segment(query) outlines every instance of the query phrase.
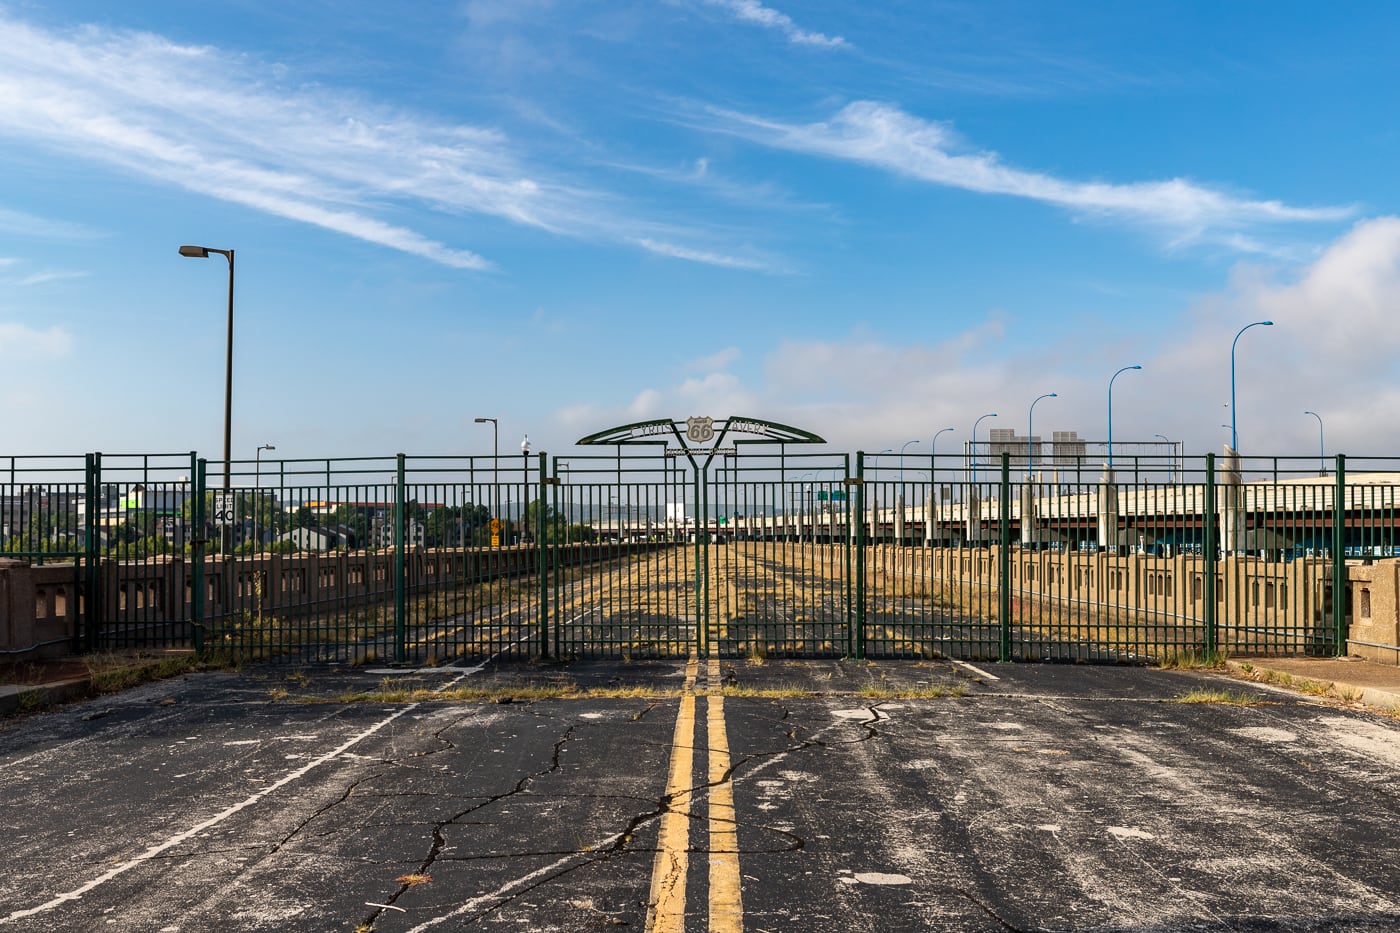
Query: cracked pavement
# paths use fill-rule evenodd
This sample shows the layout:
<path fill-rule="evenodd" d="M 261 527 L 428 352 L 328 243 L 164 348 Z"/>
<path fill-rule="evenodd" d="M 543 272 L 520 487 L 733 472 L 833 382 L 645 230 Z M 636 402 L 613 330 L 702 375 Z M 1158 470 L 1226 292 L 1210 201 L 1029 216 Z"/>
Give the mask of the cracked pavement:
<path fill-rule="evenodd" d="M 668 792 L 686 662 L 586 662 L 404 672 L 265 664 L 237 674 L 199 674 L 0 723 L 0 807 L 8 849 L 0 885 L 0 929 L 137 931 L 522 929 L 566 931 L 646 928 L 663 814 L 685 799 L 685 931 L 707 930 L 715 893 L 707 871 L 717 819 L 736 832 L 744 930 L 865 931 L 935 930 L 1374 931 L 1400 929 L 1400 845 L 1391 829 L 1400 817 L 1400 721 L 1207 673 L 1081 666 L 829 661 L 722 661 L 694 685 L 698 722 L 722 685 L 729 767 L 712 773 L 703 726 L 696 725 L 690 779 Z M 491 690 L 484 699 L 345 700 L 390 681 L 439 691 L 464 682 Z M 526 686 L 549 682 L 601 688 L 616 695 L 526 700 Z M 1174 702 L 1194 689 L 1256 699 L 1260 705 Z M 733 812 L 710 807 L 713 789 L 732 786 Z M 641 684 L 655 695 L 620 695 Z M 962 695 L 927 696 L 938 685 Z"/>

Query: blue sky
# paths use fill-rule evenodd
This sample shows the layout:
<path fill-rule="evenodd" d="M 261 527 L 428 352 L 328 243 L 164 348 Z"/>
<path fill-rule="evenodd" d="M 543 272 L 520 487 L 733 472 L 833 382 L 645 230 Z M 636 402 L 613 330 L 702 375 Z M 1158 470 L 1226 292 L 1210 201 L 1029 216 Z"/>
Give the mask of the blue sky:
<path fill-rule="evenodd" d="M 221 456 L 226 263 L 179 257 L 181 243 L 237 250 L 234 457 L 273 442 L 283 456 L 490 453 L 491 432 L 472 418 L 499 417 L 505 452 L 527 431 L 537 448 L 565 454 L 580 435 L 646 418 L 741 414 L 799 425 L 843 448 L 927 450 L 933 431 L 952 425 L 941 452 L 968 438 L 974 421 L 1023 432 L 1036 396 L 1035 433 L 1068 430 L 1103 440 L 1108 380 L 1122 365 L 1142 365 L 1114 382 L 1114 440 L 1170 438 L 1201 454 L 1229 441 L 1230 343 L 1242 325 L 1272 318 L 1240 339 L 1237 356 L 1239 442 L 1244 452 L 1316 455 L 1318 410 L 1330 453 L 1393 454 L 1392 413 L 1400 407 L 1400 206 L 1397 201 L 1400 8 L 1393 4 L 916 2 L 701 0 L 370 3 L 246 0 L 207 3 L 0 2 L 0 354 L 8 453 L 182 451 Z"/>

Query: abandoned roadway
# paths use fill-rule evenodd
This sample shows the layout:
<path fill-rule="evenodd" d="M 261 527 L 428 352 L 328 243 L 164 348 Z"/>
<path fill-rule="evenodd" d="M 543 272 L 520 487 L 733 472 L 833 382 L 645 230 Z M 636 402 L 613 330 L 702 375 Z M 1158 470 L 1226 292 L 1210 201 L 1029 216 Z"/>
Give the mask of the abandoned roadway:
<path fill-rule="evenodd" d="M 1211 673 L 1100 666 L 767 661 L 587 663 L 395 671 L 265 664 L 236 673 L 195 675 L 0 723 L 0 812 L 8 843 L 0 889 L 0 928 L 59 930 L 446 930 L 901 931 L 1110 930 L 1159 931 L 1392 930 L 1400 928 L 1400 721 Z"/>

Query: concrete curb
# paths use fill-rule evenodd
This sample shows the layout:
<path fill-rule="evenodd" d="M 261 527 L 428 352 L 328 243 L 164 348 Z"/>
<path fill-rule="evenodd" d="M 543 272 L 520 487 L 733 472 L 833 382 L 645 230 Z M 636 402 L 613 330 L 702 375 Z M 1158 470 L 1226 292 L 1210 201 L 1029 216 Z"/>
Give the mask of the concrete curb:
<path fill-rule="evenodd" d="M 1400 693 L 1395 689 L 1366 686 L 1300 674 L 1274 668 L 1265 663 L 1226 660 L 1226 667 L 1233 674 L 1255 682 L 1311 694 L 1324 694 L 1334 699 L 1389 711 L 1400 710 Z"/>
<path fill-rule="evenodd" d="M 0 717 L 6 717 L 29 711 L 33 711 L 91 697 L 97 693 L 92 678 L 85 677 L 34 685 L 0 685 Z"/>

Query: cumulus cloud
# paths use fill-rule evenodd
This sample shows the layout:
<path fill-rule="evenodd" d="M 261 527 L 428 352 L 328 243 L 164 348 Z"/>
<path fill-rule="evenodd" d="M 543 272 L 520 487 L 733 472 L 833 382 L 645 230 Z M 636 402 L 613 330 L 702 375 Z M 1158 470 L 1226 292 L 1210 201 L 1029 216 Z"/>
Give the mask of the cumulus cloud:
<path fill-rule="evenodd" d="M 1295 457 L 1294 470 L 1317 462 L 1317 423 L 1304 410 L 1319 411 L 1325 420 L 1327 452 L 1376 457 L 1394 445 L 1389 428 L 1400 399 L 1400 275 L 1400 218 L 1387 217 L 1358 223 L 1297 273 L 1241 264 L 1227 287 L 1183 306 L 1162 336 L 1127 337 L 1107 347 L 1103 333 L 1067 327 L 1057 340 L 1011 356 L 999 348 L 1009 319 L 994 311 L 935 341 L 896 340 L 859 330 L 833 340 L 781 341 L 767 348 L 745 347 L 745 356 L 760 361 L 758 374 L 741 376 L 730 370 L 731 357 L 724 350 L 673 383 L 652 388 L 647 397 L 658 413 L 748 414 L 812 430 L 842 449 L 881 450 L 915 440 L 910 453 L 927 453 L 934 431 L 952 426 L 939 442 L 940 453 L 959 451 L 979 415 L 996 412 L 980 429 L 1009 428 L 1025 433 L 1031 400 L 1050 391 L 1058 394 L 1035 409 L 1036 434 L 1067 429 L 1098 443 L 1107 438 L 1106 403 L 1108 380 L 1121 365 L 1143 365 L 1114 382 L 1115 444 L 1130 444 L 1164 435 L 1193 455 L 1220 450 L 1229 437 L 1231 344 L 1239 329 L 1256 320 L 1274 320 L 1274 327 L 1252 329 L 1237 347 L 1237 423 L 1244 452 Z"/>
<path fill-rule="evenodd" d="M 1337 222 L 1354 214 L 1354 207 L 1297 207 L 1274 200 L 1253 200 L 1182 179 L 1120 183 L 1071 180 L 1008 165 L 994 152 L 970 151 L 946 124 L 925 120 L 890 105 L 859 100 L 843 107 L 830 120 L 805 124 L 784 123 L 731 112 L 716 112 L 721 126 L 767 146 L 866 165 L 929 183 L 981 193 L 1025 198 L 1055 205 L 1082 215 L 1099 216 L 1149 225 L 1166 230 L 1177 243 L 1208 237 L 1257 250 L 1262 247 L 1238 233 L 1243 228 L 1267 224 Z"/>

